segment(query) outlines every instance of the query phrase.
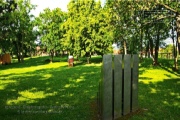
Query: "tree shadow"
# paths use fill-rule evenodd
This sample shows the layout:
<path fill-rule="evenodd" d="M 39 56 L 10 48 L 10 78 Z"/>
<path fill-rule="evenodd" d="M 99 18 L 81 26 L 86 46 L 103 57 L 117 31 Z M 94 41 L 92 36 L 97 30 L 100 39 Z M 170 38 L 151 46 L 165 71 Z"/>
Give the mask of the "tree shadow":
<path fill-rule="evenodd" d="M 0 107 L 1 111 L 0 115 L 0 119 L 53 119 L 61 119 L 65 120 L 74 119 L 82 120 L 87 119 L 91 119 L 95 112 L 92 109 L 96 108 L 95 100 L 96 98 L 96 93 L 98 89 L 98 85 L 100 78 L 100 66 L 92 65 L 83 65 L 86 63 L 83 62 L 78 64 L 74 67 L 60 66 L 56 68 L 46 68 L 28 72 L 24 73 L 19 73 L 8 75 L 0 75 L 3 81 L 8 81 L 3 83 L 2 81 L 0 90 L 1 92 Z M 139 105 L 141 109 L 145 109 L 145 111 L 139 114 L 136 114 L 129 119 L 148 119 L 150 118 L 155 119 L 159 118 L 164 119 L 178 119 L 179 109 L 179 91 L 180 79 L 166 79 L 160 82 L 149 82 L 149 84 L 143 82 L 143 81 L 151 78 L 141 78 L 142 80 L 139 84 Z M 42 60 L 37 58 L 37 63 Z M 100 58 L 97 63 L 101 62 Z M 37 64 L 31 64 L 34 66 Z M 26 65 L 27 68 L 30 65 Z M 141 74 L 143 74 L 143 69 Z M 26 66 L 22 66 L 22 68 Z"/>
<path fill-rule="evenodd" d="M 7 82 L 2 83 L 1 93 L 0 106 L 1 111 L 0 116 L 1 119 L 44 119 L 61 119 L 65 120 L 74 119 L 82 120 L 91 118 L 92 114 L 93 114 L 90 110 L 90 106 L 91 102 L 95 99 L 98 86 L 97 87 L 100 77 L 100 67 L 98 66 L 79 65 L 71 68 L 66 66 L 61 66 L 55 69 L 53 68 L 49 68 L 17 74 L 13 74 L 10 76 L 0 75 L 4 78 L 9 77 L 5 80 L 11 79 L 13 81 Z M 30 65 L 23 65 L 22 67 L 27 67 Z M 99 74 L 99 76 L 96 75 Z"/>
<path fill-rule="evenodd" d="M 160 60 L 161 64 L 160 65 L 161 68 L 175 75 L 180 76 L 180 69 L 178 70 L 174 71 L 173 67 L 173 63 L 174 61 L 173 60 L 161 59 Z M 178 61 L 178 66 L 180 63 L 180 61 Z"/>
<path fill-rule="evenodd" d="M 153 68 L 158 69 L 163 69 L 168 72 L 178 76 L 180 76 L 180 69 L 176 71 L 173 70 L 173 60 L 172 59 L 168 60 L 170 59 L 159 59 L 159 65 L 157 66 L 153 66 L 152 63 L 152 59 L 143 59 L 143 62 L 142 60 L 140 64 L 140 68 L 142 68 L 142 69 L 139 70 L 139 74 L 144 74 L 142 73 L 146 71 L 143 69 L 143 68 L 148 69 L 146 68 L 155 69 Z M 180 61 L 178 61 L 178 66 L 180 63 Z"/>
<path fill-rule="evenodd" d="M 143 81 L 139 83 L 139 104 L 140 108 L 146 110 L 146 111 L 138 115 L 133 116 L 132 119 L 150 119 L 148 118 L 155 119 L 179 119 L 180 103 L 180 97 L 179 93 L 180 89 L 179 84 L 180 86 L 180 79 L 178 78 L 176 79 L 164 79 L 163 81 L 159 82 L 150 82 L 148 85 L 146 82 L 146 85 Z M 158 114 L 161 113 L 163 114 Z"/>
<path fill-rule="evenodd" d="M 6 65 L 1 65 L 0 68 L 2 70 L 9 69 L 18 68 L 22 68 L 36 66 L 48 64 L 49 62 L 44 61 L 50 57 L 44 56 L 41 57 L 39 57 L 29 58 L 25 60 L 23 61 L 25 62 L 20 63 L 16 62 Z"/>
<path fill-rule="evenodd" d="M 147 58 L 143 59 L 140 63 L 140 67 L 145 68 L 149 68 L 153 66 L 152 63 L 152 59 Z"/>
<path fill-rule="evenodd" d="M 139 77 L 140 80 L 152 80 L 152 78 L 146 77 Z"/>

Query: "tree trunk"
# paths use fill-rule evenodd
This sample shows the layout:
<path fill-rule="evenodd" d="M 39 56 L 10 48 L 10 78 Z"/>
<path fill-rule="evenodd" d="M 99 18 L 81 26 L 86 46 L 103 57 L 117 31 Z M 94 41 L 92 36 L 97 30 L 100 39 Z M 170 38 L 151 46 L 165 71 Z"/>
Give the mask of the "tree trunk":
<path fill-rule="evenodd" d="M 177 43 L 175 46 L 174 34 L 172 38 L 173 42 L 173 49 L 174 63 L 174 69 L 177 70 Z M 174 32 L 173 31 L 173 33 L 174 33 Z"/>
<path fill-rule="evenodd" d="M 90 57 L 87 57 L 87 64 L 90 64 Z"/>
<path fill-rule="evenodd" d="M 127 47 L 125 39 L 124 41 L 124 53 L 126 56 L 127 52 Z"/>
<path fill-rule="evenodd" d="M 20 59 L 22 63 L 24 61 L 24 59 L 23 46 L 24 46 L 22 42 L 21 46 L 20 50 L 21 48 L 20 55 Z"/>
<path fill-rule="evenodd" d="M 154 64 L 155 60 L 154 57 L 154 52 L 153 54 L 154 50 L 153 52 L 154 46 L 153 41 L 150 37 L 148 33 L 149 42 L 150 48 L 150 54 Z"/>
<path fill-rule="evenodd" d="M 13 42 L 15 43 L 16 51 L 17 58 L 19 63 L 21 62 L 20 52 L 19 43 L 17 42 Z"/>
<path fill-rule="evenodd" d="M 146 28 L 146 35 L 148 39 L 146 47 L 146 59 L 147 57 L 150 58 L 150 40 L 148 40 L 152 38 L 150 38 L 149 29 L 149 28 Z"/>
<path fill-rule="evenodd" d="M 143 57 L 143 30 L 141 26 L 141 28 L 140 35 L 141 33 L 140 40 L 140 50 L 141 52 L 140 56 L 141 60 Z"/>
<path fill-rule="evenodd" d="M 30 56 L 32 59 L 33 55 L 33 51 L 31 45 L 30 47 Z"/>
<path fill-rule="evenodd" d="M 86 53 L 87 63 L 87 64 L 91 64 L 90 63 L 91 54 L 90 53 Z"/>
<path fill-rule="evenodd" d="M 157 38 L 155 44 L 156 44 L 155 47 L 155 55 L 153 65 L 158 65 L 158 57 L 159 47 L 159 43 L 160 39 L 159 41 L 160 33 L 160 29 L 158 24 L 157 33 Z"/>
<path fill-rule="evenodd" d="M 176 18 L 177 22 L 176 21 L 177 33 L 177 37 L 178 47 L 179 55 L 180 53 L 180 14 L 177 14 Z"/>
<path fill-rule="evenodd" d="M 149 42 L 148 40 L 146 47 L 146 50 L 145 57 L 148 58 L 146 57 L 150 58 L 149 49 L 149 45 L 150 47 Z"/>
<path fill-rule="evenodd" d="M 175 64 L 175 70 L 178 70 L 178 41 L 176 41 L 176 51 Z M 178 39 L 178 38 L 177 37 L 177 39 Z"/>
<path fill-rule="evenodd" d="M 172 69 L 177 70 L 178 69 L 178 63 L 177 63 L 177 54 L 178 54 L 178 50 L 177 47 L 178 47 L 178 37 L 177 37 L 177 40 L 175 42 L 174 31 L 175 31 L 175 24 L 174 21 L 172 21 L 172 40 L 173 40 L 173 56 L 174 56 L 174 68 Z M 176 22 L 178 22 L 176 21 Z M 177 23 L 176 23 L 177 24 Z M 178 28 L 177 28 L 178 29 Z"/>
<path fill-rule="evenodd" d="M 177 41 L 176 47 L 178 50 L 180 55 L 180 14 L 178 14 L 177 17 L 176 21 L 177 19 L 176 23 L 177 33 L 177 40 L 176 43 Z M 174 69 L 178 70 L 178 58 L 177 56 L 175 61 L 176 65 L 176 68 Z"/>
<path fill-rule="evenodd" d="M 18 33 L 17 36 L 16 42 L 15 40 L 14 43 L 16 48 L 16 52 L 18 60 L 18 62 L 23 62 L 23 42 L 22 44 L 23 38 L 22 33 Z"/>
<path fill-rule="evenodd" d="M 177 40 L 175 44 L 174 30 L 175 32 L 174 26 L 175 28 L 173 20 L 172 22 L 172 35 L 173 45 L 173 49 L 174 63 L 174 70 L 177 70 L 177 44 L 178 46 L 177 42 L 178 42 Z"/>
<path fill-rule="evenodd" d="M 51 60 L 50 62 L 53 62 L 54 54 L 54 50 L 50 50 Z"/>

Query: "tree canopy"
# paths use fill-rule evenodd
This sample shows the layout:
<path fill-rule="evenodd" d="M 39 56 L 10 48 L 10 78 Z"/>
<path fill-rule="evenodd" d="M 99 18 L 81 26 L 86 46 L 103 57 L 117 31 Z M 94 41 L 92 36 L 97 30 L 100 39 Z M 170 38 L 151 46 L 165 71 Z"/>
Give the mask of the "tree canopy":
<path fill-rule="evenodd" d="M 52 59 L 55 54 L 66 51 L 70 54 L 78 58 L 81 57 L 87 57 L 87 63 L 92 54 L 97 54 L 102 55 L 108 53 L 112 53 L 112 44 L 114 43 L 119 44 L 122 53 L 124 54 L 131 53 L 129 54 L 140 53 L 142 58 L 144 53 L 153 58 L 153 63 L 154 65 L 158 64 L 158 57 L 159 47 L 165 44 L 164 40 L 169 37 L 173 40 L 175 63 L 177 63 L 178 50 L 180 53 L 180 2 L 177 0 L 172 1 L 168 0 L 143 0 L 145 1 L 137 0 L 106 0 L 105 4 L 102 6 L 101 2 L 96 0 L 71 0 L 68 5 L 68 11 L 64 12 L 59 8 L 52 9 L 47 8 L 37 17 L 34 19 L 30 13 L 30 12 L 35 6 L 30 3 L 30 0 L 16 0 L 9 1 L 3 0 L 0 7 L 1 19 L 0 47 L 2 52 L 11 52 L 17 55 L 20 62 L 26 51 L 31 48 L 37 36 L 40 38 L 41 44 L 46 48 Z"/>
<path fill-rule="evenodd" d="M 2 50 L 3 53 L 9 52 L 13 54 L 16 54 L 19 62 L 21 62 L 23 61 L 23 57 L 28 49 L 29 49 L 29 46 L 32 46 L 32 40 L 35 39 L 35 34 L 33 31 L 33 21 L 31 20 L 33 16 L 29 14 L 31 13 L 30 12 L 34 7 L 35 6 L 31 5 L 30 0 L 20 0 L 16 1 L 14 0 L 10 1 L 6 0 L 8 1 L 2 1 L 2 5 L 0 9 L 1 19 L 1 23 L 0 21 L 1 26 L 2 26 L 0 30 L 1 35 L 0 40 L 0 46 Z"/>

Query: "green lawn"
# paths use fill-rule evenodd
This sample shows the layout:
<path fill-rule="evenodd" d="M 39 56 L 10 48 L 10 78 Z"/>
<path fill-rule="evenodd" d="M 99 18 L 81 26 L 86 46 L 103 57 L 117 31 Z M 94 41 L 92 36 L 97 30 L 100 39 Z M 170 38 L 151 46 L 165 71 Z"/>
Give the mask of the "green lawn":
<path fill-rule="evenodd" d="M 180 76 L 179 71 L 175 72 L 173 72 L 171 67 L 173 63 L 173 61 L 167 60 L 162 60 L 160 59 L 159 61 L 161 65 L 162 66 L 155 67 L 151 65 L 151 60 L 146 60 L 140 64 L 139 75 L 139 100 L 140 112 L 139 114 L 132 117 L 132 120 L 176 120 L 180 118 Z"/>
<path fill-rule="evenodd" d="M 25 59 L 24 63 L 12 63 L 14 64 L 0 66 L 0 111 L 0 120 L 30 120 L 34 119 L 39 120 L 43 119 L 46 120 L 94 120 L 97 118 L 96 101 L 96 96 L 98 88 L 98 83 L 100 79 L 101 69 L 101 58 L 94 57 L 91 64 L 85 64 L 85 62 L 75 62 L 75 67 L 68 67 L 67 60 L 64 58 L 55 58 L 55 62 L 51 63 L 44 62 L 47 57 L 38 57 L 34 58 Z M 139 73 L 139 111 L 132 116 L 126 118 L 134 120 L 155 120 L 155 119 L 159 120 L 163 119 L 172 120 L 177 120 L 180 116 L 179 114 L 180 110 L 180 81 L 179 72 L 174 72 L 169 68 L 173 61 L 165 60 L 160 60 L 161 66 L 157 67 L 153 67 L 150 60 L 145 60 L 140 64 Z"/>

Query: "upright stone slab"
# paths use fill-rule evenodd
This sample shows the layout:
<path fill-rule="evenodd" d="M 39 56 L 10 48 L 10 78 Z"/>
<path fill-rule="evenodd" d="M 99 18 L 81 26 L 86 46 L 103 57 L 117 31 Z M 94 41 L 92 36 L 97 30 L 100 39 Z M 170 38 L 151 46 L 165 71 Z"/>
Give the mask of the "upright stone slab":
<path fill-rule="evenodd" d="M 97 95 L 97 103 L 98 115 L 102 114 L 100 112 L 100 107 L 101 109 L 100 104 L 100 83 L 99 83 Z"/>
<path fill-rule="evenodd" d="M 114 58 L 114 119 L 116 119 L 122 116 L 122 55 L 115 55 Z"/>
<path fill-rule="evenodd" d="M 99 115 L 103 114 L 102 113 L 102 80 L 99 84 L 99 97 L 98 95 L 99 101 L 98 100 L 99 107 Z"/>
<path fill-rule="evenodd" d="M 112 105 L 113 107 L 112 102 L 113 97 L 112 94 L 112 80 L 113 82 L 112 77 L 112 55 L 104 55 L 103 58 L 103 64 L 102 68 L 103 66 L 102 70 L 103 74 L 102 83 L 102 94 L 101 92 L 102 96 L 102 119 L 105 120 L 111 120 L 113 119 L 112 112 L 113 114 L 112 109 Z"/>
<path fill-rule="evenodd" d="M 108 120 L 117 119 L 121 117 L 122 115 L 126 115 L 138 109 L 138 66 L 139 62 L 138 55 L 133 55 L 131 58 L 131 55 L 120 55 L 115 55 L 114 58 L 114 62 L 113 60 L 114 69 L 112 66 L 112 55 L 104 55 L 103 58 L 103 64 L 101 72 L 102 74 L 102 78 L 99 85 L 99 91 L 97 94 L 97 100 L 99 112 L 102 120 Z"/>
<path fill-rule="evenodd" d="M 123 91 L 123 115 L 125 115 L 129 113 L 130 113 L 131 99 L 130 95 L 131 97 L 131 55 L 127 54 L 128 55 L 124 55 L 124 77 L 123 84 L 124 82 Z"/>
<path fill-rule="evenodd" d="M 132 74 L 133 74 L 132 81 L 132 112 L 136 111 L 138 108 L 138 70 L 139 66 L 138 68 L 139 64 L 139 59 L 138 55 L 133 55 L 133 67 L 132 71 L 133 69 Z"/>

